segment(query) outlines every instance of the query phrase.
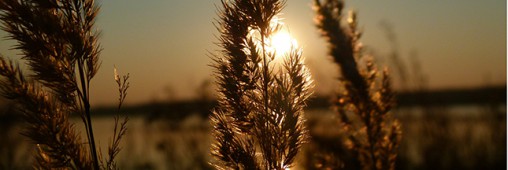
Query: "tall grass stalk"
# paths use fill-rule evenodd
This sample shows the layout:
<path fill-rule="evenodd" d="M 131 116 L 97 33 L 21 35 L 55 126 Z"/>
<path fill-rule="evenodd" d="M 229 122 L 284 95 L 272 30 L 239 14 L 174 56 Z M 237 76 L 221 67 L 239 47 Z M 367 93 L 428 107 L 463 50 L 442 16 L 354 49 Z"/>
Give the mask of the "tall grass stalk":
<path fill-rule="evenodd" d="M 94 26 L 95 20 L 100 8 L 91 0 L 57 1 L 55 0 L 1 0 L 0 5 L 0 17 L 2 25 L 2 29 L 8 33 L 8 38 L 18 41 L 13 49 L 19 50 L 32 74 L 26 76 L 13 61 L 7 61 L 4 57 L 0 57 L 0 74 L 3 78 L 0 82 L 0 87 L 4 96 L 17 102 L 19 108 L 29 125 L 24 134 L 34 141 L 38 149 L 35 167 L 43 169 L 63 168 L 80 169 L 100 169 L 99 156 L 95 142 L 91 118 L 90 95 L 90 83 L 100 67 L 99 56 L 101 49 L 97 39 L 99 35 Z M 86 129 L 88 150 L 83 145 L 79 135 L 68 119 L 69 114 L 80 114 Z M 121 124 L 121 130 L 115 131 L 114 144 L 125 132 L 125 124 Z M 121 91 L 120 98 L 124 98 L 126 87 L 119 87 Z M 112 145 L 113 148 L 119 145 Z"/>
<path fill-rule="evenodd" d="M 222 48 L 221 55 L 213 55 L 215 74 L 219 88 L 219 104 L 213 112 L 211 118 L 214 129 L 214 142 L 212 146 L 212 154 L 216 159 L 212 164 L 219 169 L 283 169 L 291 167 L 296 155 L 306 136 L 306 132 L 302 115 L 306 100 L 310 95 L 311 82 L 309 72 L 303 63 L 302 51 L 293 46 L 292 50 L 285 55 L 286 59 L 279 72 L 274 71 L 274 67 L 278 67 L 273 61 L 276 56 L 277 51 L 269 51 L 267 45 L 271 36 L 280 29 L 281 25 L 277 22 L 278 14 L 283 8 L 285 1 L 273 0 L 233 0 L 231 1 L 221 1 L 222 10 L 217 21 L 217 28 L 220 33 L 218 46 Z"/>
<path fill-rule="evenodd" d="M 341 145 L 352 153 L 359 161 L 360 165 L 351 165 L 359 162 L 353 161 L 346 161 L 346 158 L 339 155 L 339 159 L 344 161 L 337 168 L 352 169 L 357 168 L 378 170 L 383 169 L 394 169 L 398 146 L 400 142 L 401 134 L 400 124 L 388 114 L 394 103 L 394 94 L 391 89 L 390 80 L 387 69 L 384 69 L 380 74 L 371 58 L 362 53 L 362 46 L 359 40 L 361 36 L 361 32 L 357 28 L 358 22 L 356 12 L 350 11 L 347 20 L 347 25 L 345 28 L 341 23 L 343 19 L 342 15 L 344 4 L 342 0 L 325 0 L 327 1 L 314 0 L 314 8 L 316 12 L 316 24 L 322 36 L 328 41 L 329 53 L 335 63 L 339 66 L 341 75 L 340 82 L 343 89 L 338 95 L 335 104 L 342 126 L 346 138 Z"/>

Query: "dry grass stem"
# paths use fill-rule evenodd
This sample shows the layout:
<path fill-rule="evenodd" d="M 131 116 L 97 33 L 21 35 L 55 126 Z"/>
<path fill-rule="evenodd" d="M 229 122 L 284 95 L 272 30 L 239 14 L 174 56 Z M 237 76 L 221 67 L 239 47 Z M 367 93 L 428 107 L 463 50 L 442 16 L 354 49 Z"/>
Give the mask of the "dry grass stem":
<path fill-rule="evenodd" d="M 362 46 L 359 40 L 361 36 L 361 32 L 357 30 L 358 22 L 355 11 L 350 11 L 347 20 L 347 27 L 342 27 L 342 13 L 344 5 L 343 1 L 337 0 L 327 0 L 323 2 L 319 0 L 314 0 L 314 8 L 317 14 L 316 19 L 316 24 L 319 29 L 322 36 L 327 40 L 329 47 L 329 54 L 340 68 L 340 72 L 342 76 L 340 80 L 344 90 L 338 94 L 335 104 L 337 110 L 343 127 L 342 132 L 345 137 L 342 144 L 336 144 L 346 149 L 338 149 L 352 152 L 352 154 L 336 154 L 340 161 L 335 165 L 329 165 L 333 168 L 354 169 L 394 169 L 398 146 L 400 142 L 401 134 L 400 125 L 397 120 L 390 117 L 388 113 L 394 104 L 394 95 L 391 90 L 390 79 L 386 69 L 379 73 L 371 57 L 363 55 Z M 358 63 L 361 61 L 365 63 Z M 353 161 L 357 159 L 360 161 Z"/>
<path fill-rule="evenodd" d="M 14 49 L 19 50 L 31 73 L 28 77 L 22 74 L 18 67 L 1 57 L 2 94 L 18 103 L 20 109 L 29 125 L 25 134 L 36 143 L 38 150 L 36 167 L 44 169 L 60 168 L 81 169 L 100 169 L 95 143 L 92 125 L 90 106 L 90 84 L 100 65 L 99 56 L 101 49 L 98 42 L 99 32 L 95 30 L 94 24 L 99 8 L 93 0 L 60 1 L 50 0 L 1 0 L 0 5 L 0 18 L 2 25 L 2 29 L 8 33 L 7 38 L 17 41 Z M 71 114 L 79 114 L 86 128 L 88 151 L 82 141 L 67 117 Z M 115 131 L 114 144 L 125 132 L 122 128 L 126 125 L 122 124 L 117 136 Z M 124 93 L 127 88 L 120 87 Z"/>
<path fill-rule="evenodd" d="M 285 1 L 271 0 L 236 0 L 234 1 L 222 1 L 222 9 L 219 13 L 220 18 L 217 22 L 217 28 L 221 34 L 218 45 L 222 48 L 221 55 L 214 55 L 213 57 L 219 91 L 219 105 L 214 111 L 211 118 L 215 130 L 214 134 L 215 141 L 212 147 L 212 155 L 217 159 L 212 164 L 219 169 L 283 169 L 292 167 L 295 158 L 306 136 L 306 132 L 302 115 L 306 100 L 310 95 L 311 82 L 309 73 L 304 64 L 300 49 L 294 48 L 288 53 L 282 69 L 276 73 L 273 68 L 277 66 L 273 61 L 275 57 L 276 51 L 269 51 L 267 46 L 269 37 L 280 29 L 281 25 L 273 22 L 284 6 Z"/>
<path fill-rule="evenodd" d="M 114 69 L 114 78 L 118 86 L 119 94 L 119 98 L 117 110 L 117 114 L 114 118 L 114 123 L 113 136 L 108 146 L 108 157 L 105 162 L 101 162 L 103 169 L 113 170 L 118 168 L 116 162 L 114 161 L 116 156 L 117 156 L 121 149 L 120 144 L 122 138 L 127 131 L 127 124 L 128 120 L 129 120 L 127 116 L 123 119 L 121 123 L 120 122 L 121 107 L 127 95 L 127 90 L 130 84 L 128 81 L 129 77 L 129 74 L 125 75 L 120 78 L 120 76 L 117 71 L 116 66 Z"/>

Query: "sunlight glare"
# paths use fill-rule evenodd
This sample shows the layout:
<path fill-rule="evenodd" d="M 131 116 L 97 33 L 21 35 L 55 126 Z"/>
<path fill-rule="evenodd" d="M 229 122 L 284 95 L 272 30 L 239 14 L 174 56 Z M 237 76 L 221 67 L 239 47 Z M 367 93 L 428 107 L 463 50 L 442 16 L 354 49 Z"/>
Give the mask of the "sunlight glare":
<path fill-rule="evenodd" d="M 275 50 L 277 56 L 282 56 L 289 52 L 290 52 L 292 46 L 296 46 L 297 45 L 296 42 L 286 30 L 281 30 L 277 32 L 270 38 L 270 45 L 272 48 L 272 50 Z"/>

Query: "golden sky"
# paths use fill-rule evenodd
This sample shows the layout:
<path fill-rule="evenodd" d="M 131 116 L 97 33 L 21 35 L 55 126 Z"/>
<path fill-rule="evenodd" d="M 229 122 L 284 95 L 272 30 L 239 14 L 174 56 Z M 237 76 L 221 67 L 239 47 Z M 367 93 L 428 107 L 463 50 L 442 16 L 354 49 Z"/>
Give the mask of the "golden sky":
<path fill-rule="evenodd" d="M 133 0 L 106 0 L 97 2 L 103 4 L 96 26 L 102 33 L 101 42 L 103 49 L 101 56 L 102 66 L 97 76 L 92 80 L 91 97 L 92 104 L 97 105 L 113 104 L 117 102 L 117 91 L 113 75 L 113 66 L 117 67 L 120 73 L 131 73 L 131 83 L 126 102 L 132 104 L 169 99 L 190 99 L 199 95 L 197 91 L 204 80 L 213 80 L 208 53 L 217 53 L 218 48 L 214 45 L 218 33 L 213 24 L 217 16 L 218 0 L 151 0 L 147 1 Z M 391 71 L 395 71 L 388 56 L 393 47 L 387 37 L 387 33 L 381 23 L 389 23 L 396 36 L 397 51 L 402 62 L 411 70 L 412 56 L 417 56 L 430 88 L 476 87 L 491 84 L 506 84 L 506 0 L 452 0 L 446 1 L 400 0 L 364 1 L 346 1 L 346 8 L 358 10 L 359 14 L 360 28 L 365 32 L 361 41 L 371 50 L 380 66 L 389 66 Z M 313 24 L 314 13 L 311 8 L 311 0 L 288 0 L 282 15 L 291 35 L 298 41 L 316 82 L 317 93 L 324 93 L 332 91 L 337 69 L 332 65 L 326 55 L 326 45 L 317 32 Z M 0 44 L 0 53 L 15 59 L 16 52 L 8 50 L 14 42 L 3 40 Z M 0 36 L 5 36 L 5 32 L 0 32 Z"/>

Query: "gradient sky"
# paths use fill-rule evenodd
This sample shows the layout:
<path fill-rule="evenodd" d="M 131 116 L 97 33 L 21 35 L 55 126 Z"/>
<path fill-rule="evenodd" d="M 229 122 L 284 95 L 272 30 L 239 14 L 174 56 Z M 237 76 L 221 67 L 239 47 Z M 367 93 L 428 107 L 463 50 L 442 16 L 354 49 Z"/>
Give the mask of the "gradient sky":
<path fill-rule="evenodd" d="M 211 61 L 206 53 L 216 53 L 217 48 L 214 44 L 218 33 L 213 24 L 217 16 L 217 5 L 221 1 L 197 0 L 106 0 L 98 1 L 102 6 L 96 27 L 102 31 L 101 43 L 103 48 L 102 57 L 102 66 L 98 74 L 92 82 L 91 100 L 94 105 L 113 104 L 117 102 L 117 91 L 113 76 L 113 66 L 117 67 L 120 73 L 131 73 L 131 83 L 126 102 L 132 104 L 167 99 L 169 95 L 174 99 L 189 99 L 198 95 L 196 91 L 204 80 L 212 80 L 212 69 L 208 66 Z M 400 0 L 385 0 L 381 1 L 346 1 L 346 8 L 359 11 L 360 28 L 365 32 L 361 41 L 373 51 L 380 66 L 386 65 L 390 66 L 386 57 L 392 48 L 380 23 L 390 23 L 397 37 L 398 51 L 403 62 L 409 64 L 411 51 L 415 51 L 424 73 L 428 78 L 428 87 L 435 88 L 476 87 L 492 84 L 506 84 L 506 0 L 450 0 L 446 1 Z M 331 92 L 333 87 L 336 69 L 326 55 L 326 45 L 317 32 L 313 24 L 314 13 L 311 8 L 311 0 L 289 0 L 281 16 L 293 36 L 303 48 L 305 57 L 315 79 L 318 93 Z M 17 53 L 8 50 L 14 42 L 8 41 L 0 41 L 0 53 L 13 57 Z M 0 32 L 0 36 L 5 36 L 5 32 Z"/>

